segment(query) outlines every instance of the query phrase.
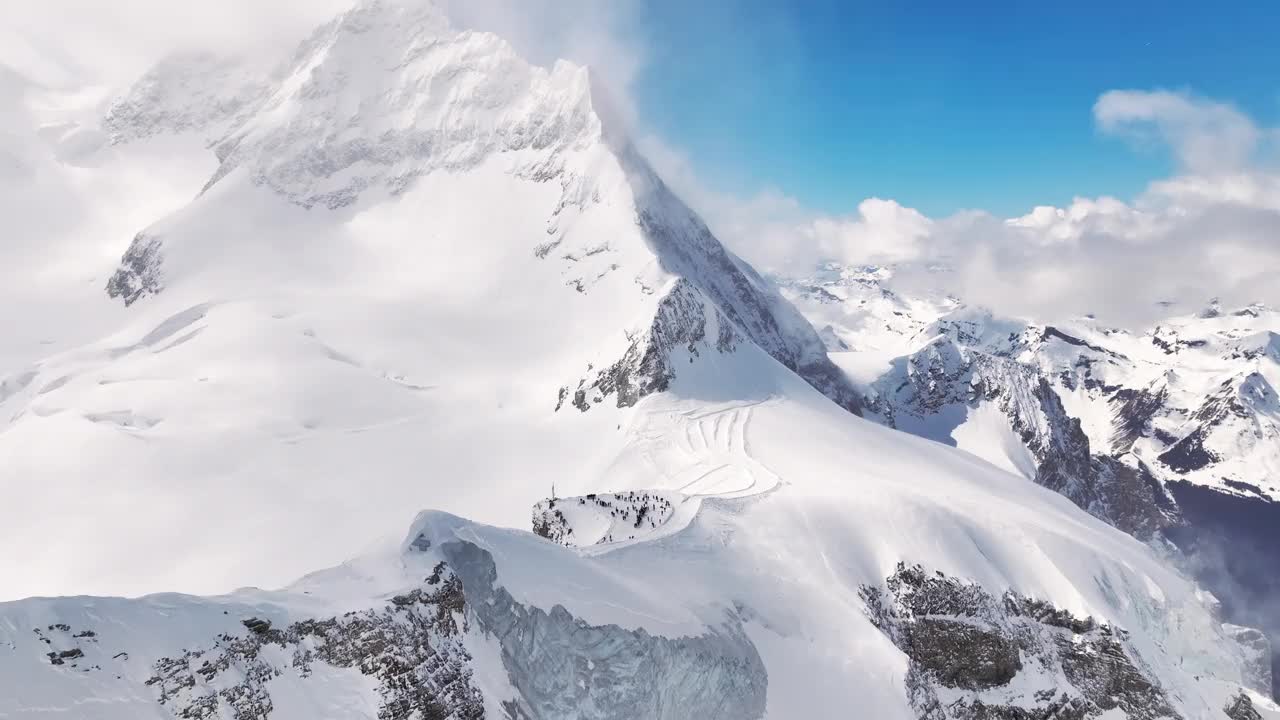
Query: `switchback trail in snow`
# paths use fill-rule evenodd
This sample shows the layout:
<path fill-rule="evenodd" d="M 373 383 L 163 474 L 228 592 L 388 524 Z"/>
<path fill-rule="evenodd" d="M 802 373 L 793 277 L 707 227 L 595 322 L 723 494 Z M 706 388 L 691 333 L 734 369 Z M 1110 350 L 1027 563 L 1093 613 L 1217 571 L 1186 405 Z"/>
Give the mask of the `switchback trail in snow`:
<path fill-rule="evenodd" d="M 749 433 L 754 413 L 774 399 L 685 409 L 666 407 L 650 410 L 641 417 L 636 428 L 634 444 L 641 457 L 654 469 L 655 475 L 666 480 L 664 488 L 676 490 L 688 496 L 733 498 L 761 494 L 781 484 L 781 476 L 751 455 Z"/>

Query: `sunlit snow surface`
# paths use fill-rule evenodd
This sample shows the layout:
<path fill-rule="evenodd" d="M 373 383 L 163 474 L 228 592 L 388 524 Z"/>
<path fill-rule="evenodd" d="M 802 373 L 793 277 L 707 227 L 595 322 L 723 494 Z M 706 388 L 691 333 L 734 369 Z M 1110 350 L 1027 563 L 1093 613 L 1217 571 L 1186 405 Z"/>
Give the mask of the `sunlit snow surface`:
<path fill-rule="evenodd" d="M 1239 678 L 1241 662 L 1191 585 L 1165 568 L 1146 547 L 1080 512 L 1065 499 L 948 448 L 872 425 L 843 413 L 803 384 L 782 379 L 773 400 L 756 406 L 743 431 L 747 458 L 780 479 L 772 489 L 753 494 L 700 498 L 698 512 L 679 519 L 683 526 L 650 541 L 576 551 L 520 531 L 497 529 L 435 512 L 419 517 L 401 545 L 313 575 L 281 592 L 246 591 L 210 599 L 168 595 L 132 600 L 83 599 L 30 600 L 0 605 L 0 673 L 32 678 L 0 704 L 10 715 L 38 706 L 88 717 L 144 717 L 154 699 L 143 685 L 156 658 L 205 643 L 218 632 L 243 632 L 238 622 L 253 615 L 276 622 L 332 615 L 378 604 L 418 583 L 439 556 L 410 547 L 421 534 L 433 549 L 461 539 L 493 554 L 500 582 L 520 603 L 547 608 L 558 605 L 592 626 L 611 624 L 670 637 L 699 635 L 722 622 L 726 613 L 739 614 L 768 671 L 768 717 L 841 717 L 851 702 L 877 711 L 877 717 L 911 717 L 901 683 L 905 667 L 900 654 L 867 620 L 857 591 L 861 584 L 879 584 L 901 558 L 917 559 L 951 575 L 973 579 L 999 593 L 1010 588 L 1127 628 L 1139 652 L 1190 717 L 1213 717 Z M 45 646 L 31 630 L 58 623 L 98 633 L 80 663 L 101 668 L 81 673 L 47 665 Z M 286 674 L 272 681 L 271 689 L 336 702 L 362 693 L 358 676 L 317 683 Z M 656 397 L 642 403 L 636 413 L 658 413 L 681 425 L 690 400 Z M 483 655 L 485 638 L 470 635 L 466 642 Z"/>
<path fill-rule="evenodd" d="M 144 101 L 114 104 L 96 145 L 61 133 L 51 147 L 74 152 L 75 165 L 2 138 L 19 171 L 0 180 L 34 192 L 2 206 L 28 232 L 53 208 L 66 213 L 29 273 L 6 268 L 2 301 L 25 312 L 0 354 L 0 595 L 76 595 L 0 603 L 0 717 L 169 718 L 158 700 L 157 663 L 245 635 L 250 617 L 276 626 L 394 608 L 445 560 L 463 573 L 471 547 L 492 556 L 495 585 L 467 587 L 481 598 L 456 636 L 433 627 L 445 647 L 462 648 L 487 713 L 545 679 L 524 668 L 478 618 L 503 600 L 562 629 L 591 626 L 617 640 L 669 652 L 667 692 L 705 690 L 707 667 L 685 665 L 710 637 L 741 672 L 717 677 L 772 717 L 913 717 L 903 683 L 907 659 L 868 619 L 860 592 L 908 562 L 980 584 L 997 596 L 1010 589 L 1129 630 L 1133 648 L 1187 718 L 1215 716 L 1243 679 L 1244 659 L 1196 590 L 1142 545 L 1038 486 L 966 453 L 860 420 L 812 387 L 828 368 L 820 334 L 719 243 L 609 128 L 609 112 L 580 67 L 531 68 L 493 35 L 451 32 L 429 11 L 372 2 L 318 33 L 258 86 L 221 93 L 234 72 L 199 60 L 164 66 L 135 90 Z M 531 507 L 545 497 L 649 491 L 673 498 L 673 513 L 646 535 L 569 549 L 528 532 Z M 368 675 L 317 662 L 306 677 L 281 646 L 269 645 L 271 718 L 376 717 L 378 700 Z M 673 375 L 632 405 L 590 381 L 629 358 L 639 339 L 656 341 Z M 109 300 L 104 289 L 137 232 L 160 249 L 145 291 Z M 679 342 L 660 343 L 674 326 L 654 322 L 671 296 L 683 299 Z M 165 178 L 148 171 L 163 143 L 165 162 L 197 177 Z M 26 131 L 50 121 L 46 108 L 6 122 Z M 100 598 L 168 590 L 211 594 L 248 585 L 228 595 Z M 974 416 L 970 436 L 991 437 Z"/>

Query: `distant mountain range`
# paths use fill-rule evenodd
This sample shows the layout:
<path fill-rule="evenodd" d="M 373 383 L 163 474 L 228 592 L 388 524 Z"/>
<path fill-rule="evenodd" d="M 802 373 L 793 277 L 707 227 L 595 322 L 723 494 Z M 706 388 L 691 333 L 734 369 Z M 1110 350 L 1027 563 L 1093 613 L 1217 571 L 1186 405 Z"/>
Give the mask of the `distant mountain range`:
<path fill-rule="evenodd" d="M 827 265 L 808 277 L 776 278 L 785 293 L 820 329 L 834 358 L 861 381 L 869 419 L 960 448 L 1065 495 L 1093 515 L 1155 545 L 1171 541 L 1191 557 L 1180 558 L 1217 591 L 1239 621 L 1280 629 L 1279 581 L 1274 570 L 1280 560 L 1280 410 L 1280 312 L 1261 305 L 1225 309 L 1213 300 L 1199 313 L 1171 317 L 1142 333 L 1108 327 L 1089 317 L 1053 325 L 1004 318 L 951 297 L 904 296 L 893 288 L 894 268 Z"/>

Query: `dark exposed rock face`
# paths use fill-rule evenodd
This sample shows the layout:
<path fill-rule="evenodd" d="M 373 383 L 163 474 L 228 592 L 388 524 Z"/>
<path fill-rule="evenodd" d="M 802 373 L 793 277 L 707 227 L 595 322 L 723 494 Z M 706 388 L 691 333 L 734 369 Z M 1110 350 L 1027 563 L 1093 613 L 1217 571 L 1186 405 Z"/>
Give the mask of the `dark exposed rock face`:
<path fill-rule="evenodd" d="M 572 392 L 574 406 L 583 411 L 613 395 L 619 408 L 630 406 L 647 395 L 666 390 L 679 369 L 671 360 L 673 353 L 682 348 L 695 358 L 709 352 L 730 353 L 745 341 L 754 344 L 846 410 L 860 415 L 862 401 L 849 380 L 828 358 L 823 340 L 808 322 L 764 278 L 725 249 L 696 214 L 668 189 L 633 148 L 627 145 L 618 151 L 636 196 L 638 224 L 663 269 L 680 278 L 665 294 L 648 329 L 633 336 L 623 357 L 581 381 Z M 561 393 L 560 405 L 571 392 L 567 389 Z"/>
<path fill-rule="evenodd" d="M 705 352 L 732 352 L 740 338 L 723 316 L 708 306 L 701 294 L 687 281 L 680 279 L 660 302 L 654 318 L 648 330 L 633 337 L 623 357 L 611 365 L 596 372 L 594 377 L 581 379 L 573 394 L 572 405 L 583 411 L 613 395 L 618 407 L 630 407 L 647 395 L 667 390 L 677 371 L 672 356 L 682 348 L 695 357 Z M 713 342 L 708 339 L 708 325 L 716 335 Z"/>
<path fill-rule="evenodd" d="M 1168 399 L 1168 391 L 1166 387 L 1141 389 L 1121 388 L 1108 400 L 1114 409 L 1115 431 L 1112 441 L 1112 451 L 1116 453 L 1128 452 L 1137 440 L 1149 434 L 1151 421 L 1157 412 L 1163 408 Z"/>
<path fill-rule="evenodd" d="M 935 678 L 945 687 L 978 690 L 1004 685 L 1010 682 L 1022 668 L 1018 646 L 997 632 L 992 632 L 966 622 L 939 618 L 922 617 L 904 627 L 903 640 L 912 658 L 923 672 Z M 964 653 L 956 652 L 963 647 Z"/>
<path fill-rule="evenodd" d="M 1118 708 L 1134 720 L 1179 718 L 1164 693 L 1129 646 L 1125 632 L 1089 618 L 1079 618 L 1048 603 L 1009 591 L 998 599 L 977 585 L 900 564 L 882 588 L 863 586 L 862 595 L 870 618 L 910 659 L 905 683 L 910 700 L 920 720 L 1085 720 Z M 1002 690 L 1001 701 L 993 701 L 991 690 Z"/>
<path fill-rule="evenodd" d="M 1190 418 L 1190 423 L 1194 423 L 1195 429 L 1184 436 L 1175 444 L 1159 456 L 1160 461 L 1179 473 L 1185 473 L 1203 468 L 1220 460 L 1214 453 L 1204 447 L 1206 440 L 1215 427 L 1232 417 L 1248 420 L 1251 411 L 1242 404 L 1234 378 L 1222 384 L 1215 393 L 1209 396 Z"/>
<path fill-rule="evenodd" d="M 1230 720 L 1262 720 L 1262 716 L 1253 705 L 1251 700 L 1247 694 L 1241 692 L 1230 700 L 1224 708 L 1224 712 Z"/>
<path fill-rule="evenodd" d="M 924 417 L 936 414 L 951 404 L 975 407 L 980 403 L 995 404 L 1036 460 L 1035 482 L 1064 495 L 1092 514 L 1138 537 L 1147 538 L 1178 522 L 1177 509 L 1158 482 L 1143 466 L 1132 467 L 1108 455 L 1095 453 L 1078 419 L 1070 417 L 1054 387 L 1036 368 L 999 355 L 964 347 L 947 337 L 906 358 L 905 372 L 892 375 L 878 386 L 878 397 L 869 406 L 891 426 L 900 426 L 906 414 Z M 953 331 L 964 337 L 962 325 Z"/>
<path fill-rule="evenodd" d="M 160 239 L 140 232 L 133 240 L 121 259 L 120 266 L 107 282 L 106 291 L 110 297 L 122 300 L 127 307 L 142 297 L 160 292 L 163 287 L 161 268 L 162 255 Z"/>
<path fill-rule="evenodd" d="M 268 661 L 263 651 L 273 646 L 292 655 L 289 670 L 307 679 L 316 663 L 342 668 L 353 668 L 376 679 L 381 702 L 379 720 L 473 720 L 484 717 L 482 698 L 471 679 L 470 657 L 462 643 L 459 621 L 467 608 L 461 582 L 442 564 L 424 586 L 394 598 L 382 609 L 348 613 L 343 616 L 299 621 L 279 630 L 260 618 L 245 619 L 246 635 L 221 635 L 207 648 L 187 649 L 182 655 L 158 659 L 148 683 L 158 693 L 159 701 L 178 717 L 200 719 L 226 717 L 247 720 L 269 717 L 274 707 L 269 682 L 287 670 Z"/>

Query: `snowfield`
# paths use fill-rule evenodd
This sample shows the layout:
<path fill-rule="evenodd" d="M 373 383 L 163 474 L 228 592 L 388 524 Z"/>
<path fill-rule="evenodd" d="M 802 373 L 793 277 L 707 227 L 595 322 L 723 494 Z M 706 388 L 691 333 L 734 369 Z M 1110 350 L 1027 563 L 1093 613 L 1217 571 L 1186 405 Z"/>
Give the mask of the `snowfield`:
<path fill-rule="evenodd" d="M 1222 623 L 1215 602 L 1150 548 L 1025 477 L 1029 460 L 986 414 L 957 415 L 957 440 L 1008 445 L 1006 466 L 863 419 L 860 393 L 826 354 L 833 330 L 818 332 L 771 284 L 726 250 L 637 153 L 587 69 L 530 66 L 497 36 L 453 30 L 435 3 L 369 1 L 322 27 L 275 68 L 247 68 L 219 58 L 171 59 L 95 114 L 37 85 L 19 87 L 28 115 L 6 120 L 35 132 L 55 109 L 76 118 L 75 163 L 37 152 L 20 167 L 62 184 L 39 198 L 66 206 L 69 228 L 36 254 L 71 278 L 7 272 L 2 301 L 33 309 L 0 354 L 0 596 L 0 718 L 722 718 L 865 717 L 1280 718 L 1258 679 L 1258 639 Z M 168 196 L 119 196 L 120 217 L 103 217 L 98 190 L 129 168 L 142 179 L 161 148 L 200 179 L 174 184 Z M 38 230 L 34 205 L 9 207 L 27 232 Z M 1240 352 L 1270 352 L 1251 338 Z M 114 253 L 87 252 L 109 238 Z"/>
<path fill-rule="evenodd" d="M 679 531 L 648 540 L 576 551 L 523 531 L 499 529 L 437 512 L 421 514 L 402 543 L 308 577 L 280 591 L 244 590 L 218 597 L 159 595 L 134 600 L 82 598 L 24 600 L 0 605 L 0 675 L 24 680 L 0 704 L 0 711 L 19 718 L 35 707 L 92 718 L 167 717 L 191 697 L 228 688 L 248 659 L 206 678 L 197 672 L 209 653 L 233 637 L 253 637 L 241 623 L 255 617 L 279 626 L 384 608 L 413 590 L 444 560 L 462 577 L 466 595 L 479 597 L 480 573 L 465 566 L 471 547 L 488 553 L 496 567 L 492 581 L 523 608 L 562 608 L 579 624 L 672 639 L 716 637 L 743 653 L 756 653 L 768 689 L 760 694 L 765 717 L 843 717 L 852 702 L 881 718 L 916 717 L 904 684 L 910 663 L 869 617 L 861 590 L 881 586 L 902 561 L 975 582 L 997 597 L 1010 590 L 1126 630 L 1135 661 L 1149 670 L 1180 717 L 1216 717 L 1246 674 L 1246 661 L 1192 584 L 1167 568 L 1146 546 L 1078 510 L 1067 499 L 954 450 L 873 425 L 847 414 L 798 380 L 776 371 L 784 395 L 757 406 L 743 435 L 753 459 L 783 479 L 774 489 L 735 497 L 704 497 Z M 623 693 L 635 701 L 663 691 L 669 668 L 653 667 L 627 675 L 624 687 L 613 686 L 621 657 L 572 644 L 553 651 L 581 658 L 571 669 L 536 663 L 520 671 L 526 653 L 554 652 L 530 638 L 517 643 L 512 630 L 474 608 L 459 613 L 461 646 L 470 658 L 482 658 L 498 642 L 508 674 L 472 672 L 487 706 L 515 699 L 532 704 L 530 717 L 613 717 L 627 714 L 607 702 Z M 291 659 L 295 648 L 285 640 L 261 660 L 272 668 L 260 690 L 277 708 L 271 717 L 309 717 L 314 708 L 352 707 L 352 717 L 376 717 L 380 695 L 366 678 L 332 667 L 302 675 Z M 187 662 L 196 684 L 178 699 L 159 706 L 148 684 L 161 660 L 199 649 L 203 654 Z M 1034 691 L 1055 682 L 1028 659 L 1011 684 L 986 695 L 1034 708 Z M 713 693 L 695 667 L 680 679 L 687 701 L 641 717 L 686 717 Z M 536 689 L 550 686 L 599 712 L 556 714 Z M 638 409 L 681 416 L 690 399 L 653 396 Z M 45 655 L 79 648 L 85 653 L 54 666 Z M 1269 713 L 1274 707 L 1255 693 L 1253 705 Z M 736 683 L 756 672 L 746 662 Z M 765 368 L 773 360 L 752 352 Z"/>

